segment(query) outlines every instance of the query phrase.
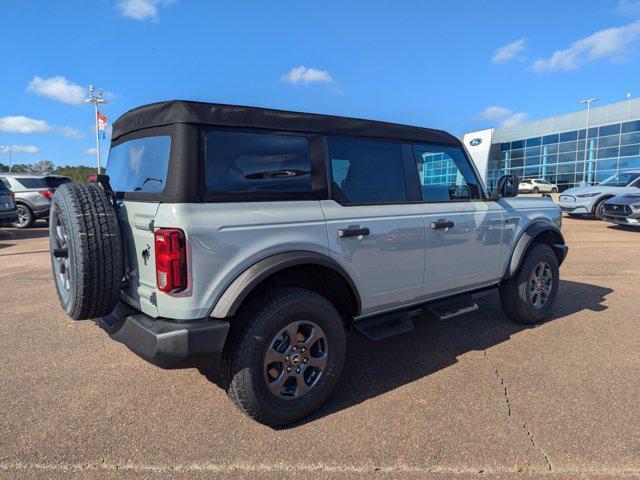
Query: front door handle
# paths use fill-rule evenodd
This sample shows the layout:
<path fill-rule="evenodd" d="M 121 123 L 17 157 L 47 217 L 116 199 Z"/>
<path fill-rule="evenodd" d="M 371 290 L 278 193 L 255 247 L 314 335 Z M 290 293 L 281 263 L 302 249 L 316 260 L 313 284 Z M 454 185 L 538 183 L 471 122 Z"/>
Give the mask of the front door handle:
<path fill-rule="evenodd" d="M 352 228 L 351 227 L 344 229 L 339 229 L 337 232 L 337 237 L 342 238 L 356 236 L 367 236 L 370 232 L 369 228 L 363 227 L 365 228 Z"/>
<path fill-rule="evenodd" d="M 432 229 L 446 229 L 453 228 L 454 226 L 454 222 L 449 220 L 442 220 L 435 222 L 431 222 L 430 227 Z"/>

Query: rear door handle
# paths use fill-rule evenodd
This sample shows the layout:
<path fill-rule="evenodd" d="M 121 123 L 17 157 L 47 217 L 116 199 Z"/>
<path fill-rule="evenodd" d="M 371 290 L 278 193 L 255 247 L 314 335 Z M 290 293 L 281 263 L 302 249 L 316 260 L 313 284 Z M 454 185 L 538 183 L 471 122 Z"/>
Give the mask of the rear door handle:
<path fill-rule="evenodd" d="M 367 236 L 370 232 L 369 228 L 364 227 L 362 228 L 350 228 L 344 229 L 339 229 L 337 232 L 337 237 L 342 238 L 356 236 Z"/>
<path fill-rule="evenodd" d="M 447 221 L 443 221 L 431 222 L 430 227 L 432 229 L 444 229 L 453 228 L 454 226 L 454 222 L 449 220 L 445 220 Z"/>

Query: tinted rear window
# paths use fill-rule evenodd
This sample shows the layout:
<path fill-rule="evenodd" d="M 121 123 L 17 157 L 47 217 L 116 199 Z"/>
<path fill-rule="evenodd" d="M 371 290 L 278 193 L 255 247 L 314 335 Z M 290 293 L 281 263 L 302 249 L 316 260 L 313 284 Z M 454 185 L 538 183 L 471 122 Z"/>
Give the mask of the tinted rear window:
<path fill-rule="evenodd" d="M 171 136 L 151 136 L 128 141 L 111 148 L 106 171 L 110 178 L 110 184 L 115 192 L 143 192 L 158 193 L 163 191 L 165 187 L 171 146 Z"/>
<path fill-rule="evenodd" d="M 0 192 L 7 192 L 11 190 L 7 187 L 2 179 L 0 179 Z"/>
<path fill-rule="evenodd" d="M 44 180 L 49 187 L 55 189 L 66 183 L 70 183 L 69 179 L 65 177 L 46 177 Z"/>
<path fill-rule="evenodd" d="M 206 135 L 206 154 L 205 179 L 207 190 L 212 193 L 226 193 L 248 195 L 264 195 L 302 193 L 312 192 L 311 165 L 308 140 L 304 137 L 279 135 L 213 131 Z"/>
<path fill-rule="evenodd" d="M 45 179 L 39 178 L 19 177 L 13 178 L 26 189 L 41 188 L 47 188 L 47 185 L 44 180 Z"/>
<path fill-rule="evenodd" d="M 371 140 L 364 140 L 345 138 L 328 138 L 327 141 L 331 163 L 334 196 L 342 203 L 367 204 L 390 203 L 401 203 L 407 200 L 405 177 L 401 146 L 399 143 Z"/>

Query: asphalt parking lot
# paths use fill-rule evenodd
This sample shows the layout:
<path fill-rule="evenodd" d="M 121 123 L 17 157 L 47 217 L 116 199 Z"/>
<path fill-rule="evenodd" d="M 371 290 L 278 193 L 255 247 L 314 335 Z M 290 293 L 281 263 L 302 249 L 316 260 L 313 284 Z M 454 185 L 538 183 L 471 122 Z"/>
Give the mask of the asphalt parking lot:
<path fill-rule="evenodd" d="M 482 299 L 480 311 L 446 322 L 423 318 L 413 332 L 377 344 L 353 334 L 343 376 L 335 394 L 319 413 L 298 426 L 278 431 L 256 424 L 238 412 L 220 389 L 195 370 L 163 371 L 150 365 L 110 339 L 90 321 L 73 322 L 59 308 L 50 273 L 47 232 L 44 227 L 23 231 L 0 229 L 0 478 L 245 478 L 249 477 L 414 478 L 553 476 L 564 478 L 640 477 L 640 231 L 627 230 L 591 220 L 565 219 L 564 232 L 571 251 L 563 267 L 560 297 L 552 320 L 531 329 L 507 321 L 494 294 Z"/>

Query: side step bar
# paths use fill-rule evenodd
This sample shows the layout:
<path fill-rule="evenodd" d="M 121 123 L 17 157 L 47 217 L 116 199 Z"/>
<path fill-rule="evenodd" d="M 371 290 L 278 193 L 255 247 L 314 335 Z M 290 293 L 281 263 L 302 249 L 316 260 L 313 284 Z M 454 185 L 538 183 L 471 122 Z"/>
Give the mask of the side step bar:
<path fill-rule="evenodd" d="M 479 308 L 474 298 L 471 294 L 465 294 L 446 299 L 435 301 L 410 310 L 395 312 L 358 321 L 353 324 L 353 328 L 371 340 L 378 341 L 389 337 L 408 332 L 414 329 L 413 317 L 429 313 L 442 320 L 448 320 L 458 316 L 478 310 Z"/>

